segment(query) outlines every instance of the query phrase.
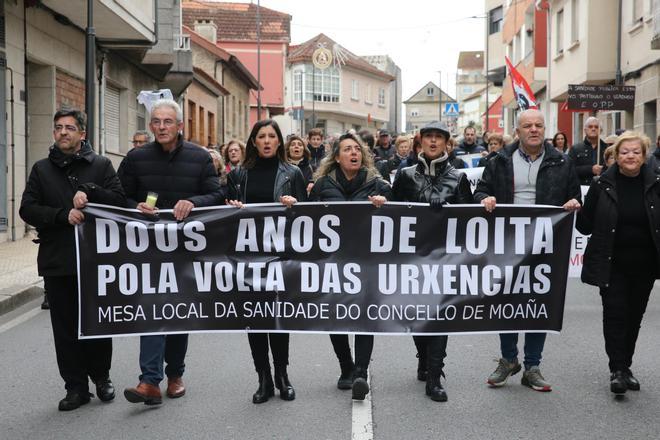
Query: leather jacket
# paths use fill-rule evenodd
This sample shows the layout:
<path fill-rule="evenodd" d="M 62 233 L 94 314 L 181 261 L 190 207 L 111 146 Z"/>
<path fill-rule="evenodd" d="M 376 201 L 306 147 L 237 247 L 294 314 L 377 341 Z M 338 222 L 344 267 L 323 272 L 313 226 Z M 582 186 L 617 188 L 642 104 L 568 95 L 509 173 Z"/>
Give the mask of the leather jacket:
<path fill-rule="evenodd" d="M 469 182 L 465 174 L 457 170 L 443 158 L 436 159 L 428 164 L 421 153 L 418 165 L 402 169 L 392 188 L 392 200 L 427 203 L 435 199 L 440 199 L 443 203 L 458 204 L 474 203 Z"/>
<path fill-rule="evenodd" d="M 277 202 L 281 196 L 288 195 L 295 197 L 300 202 L 307 200 L 306 183 L 300 169 L 296 166 L 280 161 L 278 167 L 273 190 L 273 202 Z M 238 200 L 246 204 L 246 197 L 248 181 L 248 170 L 243 167 L 239 167 L 230 172 L 227 180 L 229 196 L 230 200 Z"/>

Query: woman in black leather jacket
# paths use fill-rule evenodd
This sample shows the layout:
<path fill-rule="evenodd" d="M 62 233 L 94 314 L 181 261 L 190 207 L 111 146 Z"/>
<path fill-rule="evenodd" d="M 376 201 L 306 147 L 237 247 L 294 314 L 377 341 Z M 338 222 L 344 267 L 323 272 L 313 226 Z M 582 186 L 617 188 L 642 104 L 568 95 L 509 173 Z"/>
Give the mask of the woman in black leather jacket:
<path fill-rule="evenodd" d="M 447 152 L 447 144 L 450 134 L 445 124 L 441 122 L 434 122 L 427 125 L 420 130 L 422 148 L 417 165 L 402 169 L 393 185 L 392 194 L 392 201 L 401 201 L 429 203 L 432 209 L 439 209 L 446 204 L 456 204 L 473 203 L 473 198 L 468 180 L 464 174 L 456 170 L 449 162 L 449 156 Z M 426 380 L 426 393 L 433 401 L 447 401 L 447 395 L 441 383 L 440 377 L 445 375 L 442 370 L 446 354 L 447 336 L 413 336 L 418 351 L 417 355 L 419 359 L 417 376 L 419 380 Z"/>
<path fill-rule="evenodd" d="M 660 275 L 660 179 L 649 165 L 644 164 L 650 142 L 646 136 L 630 132 L 624 132 L 614 145 L 615 163 L 593 181 L 585 198 L 584 206 L 578 214 L 576 226 L 582 234 L 591 234 L 585 253 L 581 277 L 583 282 L 599 287 L 603 306 L 603 330 L 610 371 L 610 390 L 616 394 L 622 394 L 629 390 L 640 390 L 640 384 L 630 370 L 641 323 L 655 279 Z"/>
<path fill-rule="evenodd" d="M 372 156 L 367 147 L 363 145 L 358 136 L 348 133 L 341 136 L 333 145 L 332 152 L 323 159 L 317 172 L 317 179 L 310 194 L 310 201 L 370 201 L 377 207 L 382 206 L 390 196 L 390 186 L 381 176 L 374 166 Z M 352 358 L 348 334 L 331 334 L 330 339 L 340 364 L 341 372 L 337 385 L 338 389 L 352 389 L 352 399 L 363 400 L 369 391 L 367 380 L 374 339 L 373 335 L 355 335 L 355 363 Z"/>
<path fill-rule="evenodd" d="M 283 137 L 277 123 L 272 120 L 262 120 L 255 124 L 247 141 L 245 158 L 242 167 L 233 169 L 228 176 L 229 204 L 240 208 L 245 203 L 267 203 L 280 202 L 290 207 L 298 201 L 305 201 L 307 197 L 304 178 L 299 168 L 286 162 Z M 275 386 L 280 390 L 280 397 L 284 400 L 295 400 L 295 392 L 288 378 L 287 372 L 289 345 L 289 333 L 249 333 L 248 337 L 254 363 L 259 379 L 259 387 L 253 396 L 253 403 L 263 403 L 273 396 Z M 275 382 L 273 384 L 268 353 L 269 341 L 273 358 Z"/>

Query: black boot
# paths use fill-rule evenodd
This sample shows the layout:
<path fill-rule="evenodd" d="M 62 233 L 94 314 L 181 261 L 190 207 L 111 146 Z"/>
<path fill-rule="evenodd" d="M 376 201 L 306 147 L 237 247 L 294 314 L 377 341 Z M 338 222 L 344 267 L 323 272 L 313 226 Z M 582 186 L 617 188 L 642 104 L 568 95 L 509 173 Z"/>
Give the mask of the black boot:
<path fill-rule="evenodd" d="M 367 369 L 360 367 L 356 367 L 353 380 L 352 387 L 352 399 L 357 400 L 364 400 L 370 389 L 367 380 L 368 376 Z"/>
<path fill-rule="evenodd" d="M 274 396 L 274 386 L 270 368 L 268 366 L 267 368 L 259 371 L 258 370 L 259 386 L 253 397 L 253 403 L 256 404 L 267 402 L 269 398 Z"/>
<path fill-rule="evenodd" d="M 293 387 L 289 381 L 286 366 L 280 367 L 275 366 L 275 371 L 275 377 L 274 375 L 275 386 L 280 392 L 280 397 L 284 400 L 291 401 L 295 399 L 295 391 Z"/>
<path fill-rule="evenodd" d="M 418 352 L 416 356 L 417 356 L 418 360 L 417 375 L 417 379 L 420 381 L 427 381 L 428 371 L 426 354 Z"/>
<path fill-rule="evenodd" d="M 623 394 L 627 391 L 627 387 L 625 375 L 626 374 L 622 371 L 619 370 L 611 373 L 610 384 L 610 388 L 611 392 L 619 395 Z"/>
<path fill-rule="evenodd" d="M 49 302 L 46 293 L 44 293 L 43 301 L 40 306 L 42 310 L 46 310 L 50 309 Z"/>
<path fill-rule="evenodd" d="M 426 382 L 426 395 L 430 397 L 433 400 L 439 402 L 445 402 L 449 399 L 443 387 L 441 381 L 441 376 L 444 377 L 442 370 L 436 371 L 430 370 Z"/>
<path fill-rule="evenodd" d="M 337 388 L 343 390 L 348 390 L 352 388 L 353 378 L 355 366 L 352 360 L 345 362 L 340 362 L 341 374 L 338 380 L 337 384 Z"/>

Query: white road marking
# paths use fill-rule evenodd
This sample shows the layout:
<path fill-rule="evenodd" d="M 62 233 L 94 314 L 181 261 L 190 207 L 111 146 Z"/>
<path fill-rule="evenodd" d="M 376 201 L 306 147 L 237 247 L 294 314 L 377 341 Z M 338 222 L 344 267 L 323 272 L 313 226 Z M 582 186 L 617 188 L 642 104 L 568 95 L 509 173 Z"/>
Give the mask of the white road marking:
<path fill-rule="evenodd" d="M 0 325 L 0 334 L 38 315 L 42 310 L 38 307 L 30 310 L 2 325 Z"/>
<path fill-rule="evenodd" d="M 370 390 L 363 401 L 353 400 L 352 403 L 352 440 L 374 440 L 373 429 L 372 404 L 371 375 L 369 372 L 367 380 Z"/>

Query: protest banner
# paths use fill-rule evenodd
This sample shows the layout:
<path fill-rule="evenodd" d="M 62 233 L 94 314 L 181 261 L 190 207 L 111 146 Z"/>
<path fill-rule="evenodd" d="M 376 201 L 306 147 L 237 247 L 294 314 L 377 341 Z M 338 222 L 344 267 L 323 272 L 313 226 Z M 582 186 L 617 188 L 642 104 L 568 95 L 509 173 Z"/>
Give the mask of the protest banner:
<path fill-rule="evenodd" d="M 81 338 L 138 334 L 223 331 L 328 332 L 431 334 L 518 331 L 557 331 L 561 330 L 573 216 L 560 208 L 543 206 L 501 205 L 491 214 L 478 205 L 454 205 L 436 211 L 423 204 L 389 203 L 379 209 L 367 202 L 349 203 L 299 203 L 290 209 L 278 204 L 251 205 L 243 209 L 220 207 L 195 209 L 184 222 L 174 221 L 171 211 L 162 210 L 157 218 L 144 216 L 137 211 L 89 204 L 85 211 L 85 222 L 76 227 L 78 261 Z"/>

